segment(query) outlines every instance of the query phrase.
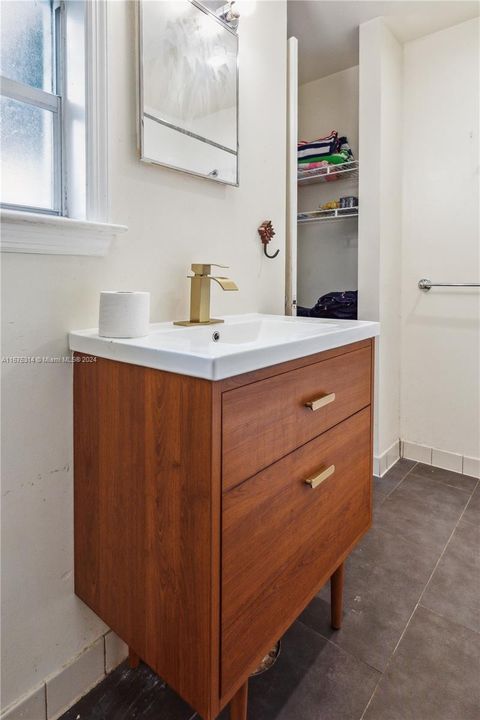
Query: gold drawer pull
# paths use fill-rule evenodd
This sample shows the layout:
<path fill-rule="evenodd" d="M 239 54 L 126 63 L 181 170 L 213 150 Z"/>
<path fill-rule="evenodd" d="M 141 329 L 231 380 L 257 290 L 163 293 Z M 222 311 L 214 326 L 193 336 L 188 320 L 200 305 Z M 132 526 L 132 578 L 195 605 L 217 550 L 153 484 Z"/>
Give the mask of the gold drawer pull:
<path fill-rule="evenodd" d="M 311 477 L 305 480 L 305 483 L 310 485 L 313 490 L 317 487 L 329 477 L 334 474 L 335 470 L 335 465 L 331 465 L 317 475 Z"/>
<path fill-rule="evenodd" d="M 305 406 L 309 408 L 313 411 L 315 411 L 325 406 L 330 403 L 332 403 L 335 399 L 335 393 L 330 393 L 314 400 L 305 403 Z"/>

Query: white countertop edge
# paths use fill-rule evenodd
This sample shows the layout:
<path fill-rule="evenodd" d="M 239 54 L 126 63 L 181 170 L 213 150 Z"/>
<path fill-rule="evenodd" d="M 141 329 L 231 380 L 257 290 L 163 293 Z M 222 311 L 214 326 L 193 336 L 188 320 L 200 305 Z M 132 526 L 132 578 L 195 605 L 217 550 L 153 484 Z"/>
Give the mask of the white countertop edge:
<path fill-rule="evenodd" d="M 340 347 L 378 336 L 380 331 L 380 323 L 368 321 L 358 321 L 359 325 L 346 327 L 331 334 L 307 338 L 280 345 L 258 348 L 253 351 L 240 351 L 234 354 L 215 358 L 198 354 L 187 354 L 167 349 L 148 348 L 136 346 L 133 339 L 128 341 L 100 338 L 94 335 L 95 330 L 72 332 L 69 337 L 71 350 L 85 353 L 104 358 L 212 381 L 220 380 L 239 375 Z M 265 317 L 265 315 L 253 314 L 237 316 L 234 318 L 257 317 Z M 170 323 L 152 324 L 152 329 L 169 326 Z M 193 372 L 191 367 L 192 358 L 197 366 Z M 314 321 L 311 317 L 301 320 Z"/>
<path fill-rule="evenodd" d="M 331 336 L 320 336 L 322 347 L 309 347 L 317 338 L 306 338 L 290 344 L 286 344 L 272 348 L 261 348 L 256 351 L 257 357 L 255 362 L 249 363 L 245 356 L 245 368 L 240 371 L 229 371 L 228 364 L 239 363 L 239 355 L 220 358 L 214 360 L 211 380 L 219 380 L 287 362 L 359 342 L 379 335 L 379 330 L 373 334 L 368 327 L 364 326 L 362 328 L 348 329 L 341 331 L 341 337 Z M 273 348 L 281 357 L 272 362 L 270 356 Z M 221 367 L 217 369 L 217 363 L 221 362 Z M 349 336 L 353 331 L 354 337 Z"/>

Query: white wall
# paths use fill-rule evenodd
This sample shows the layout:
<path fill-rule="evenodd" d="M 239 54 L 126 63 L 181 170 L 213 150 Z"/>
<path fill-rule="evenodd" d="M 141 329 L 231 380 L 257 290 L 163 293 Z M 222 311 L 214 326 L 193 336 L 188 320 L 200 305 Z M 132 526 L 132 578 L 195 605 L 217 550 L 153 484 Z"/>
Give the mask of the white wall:
<path fill-rule="evenodd" d="M 381 335 L 377 345 L 376 378 L 375 456 L 385 461 L 390 450 L 394 459 L 400 435 L 400 300 L 402 136 L 402 47 L 380 17 L 360 26 L 360 103 L 359 156 L 360 164 L 358 277 L 359 281 L 359 319 L 379 320 L 381 324 Z M 380 473 L 386 466 L 377 468 Z"/>
<path fill-rule="evenodd" d="M 136 154 L 136 125 L 133 2 L 109 2 L 109 72 L 111 220 L 129 225 L 106 258 L 18 255 L 3 256 L 3 355 L 67 356 L 67 333 L 69 329 L 95 326 L 100 289 L 144 289 L 152 293 L 152 321 L 187 317 L 189 285 L 186 275 L 192 260 L 230 264 L 229 275 L 239 284 L 239 293 L 222 293 L 218 287 L 212 291 L 212 314 L 249 311 L 284 312 L 286 3 L 280 2 L 257 3 L 255 13 L 240 23 L 240 188 L 233 188 L 138 162 Z M 105 631 L 104 625 L 73 595 L 72 498 L 72 371 L 67 364 L 4 365 L 3 416 L 3 618 L 2 707 L 8 705 L 61 668 Z M 264 219 L 271 219 L 277 232 L 274 245 L 282 250 L 276 261 L 266 260 L 255 229 Z"/>
<path fill-rule="evenodd" d="M 345 220 L 340 222 L 315 223 L 298 227 L 298 305 L 312 306 L 321 294 L 337 290 L 355 290 L 357 286 L 357 239 L 358 229 L 356 220 Z M 357 66 L 299 86 L 299 106 L 298 110 L 299 138 L 307 140 L 324 136 L 336 128 L 341 136 L 346 135 L 356 159 L 358 155 L 358 68 Z M 299 187 L 298 206 L 299 211 L 315 210 L 321 204 L 341 196 L 350 195 L 359 196 L 356 182 L 345 179 L 340 182 L 336 182 Z"/>
<path fill-rule="evenodd" d="M 438 282 L 479 282 L 479 178 L 478 174 L 479 40 L 479 20 L 471 20 L 404 45 L 404 151 L 403 196 L 401 429 L 402 437 L 408 441 L 471 457 L 480 457 L 479 409 L 480 405 L 480 295 L 478 290 L 434 289 L 424 294 L 417 289 L 417 281 L 424 276 Z"/>
<path fill-rule="evenodd" d="M 480 402 L 480 302 L 478 290 L 433 290 L 424 295 L 417 288 L 418 279 L 425 276 L 438 281 L 479 282 L 478 154 L 479 54 L 478 20 L 473 20 L 401 45 L 380 17 L 360 26 L 360 143 L 359 292 L 359 317 L 381 320 L 381 336 L 378 344 L 375 451 L 380 473 L 395 457 L 399 437 L 412 457 L 460 471 L 479 474 L 480 442 L 479 412 Z"/>

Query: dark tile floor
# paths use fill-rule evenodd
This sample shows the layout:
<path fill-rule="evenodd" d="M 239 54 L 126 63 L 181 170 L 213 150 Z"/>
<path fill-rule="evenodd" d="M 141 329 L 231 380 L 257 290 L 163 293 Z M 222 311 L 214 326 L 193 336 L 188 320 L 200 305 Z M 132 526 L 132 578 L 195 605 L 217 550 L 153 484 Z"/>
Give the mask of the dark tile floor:
<path fill-rule="evenodd" d="M 344 622 L 341 631 L 330 630 L 328 586 L 321 591 L 283 638 L 280 659 L 269 672 L 250 681 L 249 720 L 480 720 L 480 557 L 479 553 L 480 493 L 476 479 L 402 459 L 383 479 L 375 479 L 374 525 L 347 561 Z M 65 714 L 61 720 L 191 720 L 198 716 L 145 666 L 131 671 L 123 664 Z M 227 720 L 226 710 L 220 717 Z"/>

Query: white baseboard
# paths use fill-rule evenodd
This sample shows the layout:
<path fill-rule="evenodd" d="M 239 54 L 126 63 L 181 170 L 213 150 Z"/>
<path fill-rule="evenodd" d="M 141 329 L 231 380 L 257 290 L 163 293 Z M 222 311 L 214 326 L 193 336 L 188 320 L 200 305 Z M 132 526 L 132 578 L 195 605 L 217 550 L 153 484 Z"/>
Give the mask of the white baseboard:
<path fill-rule="evenodd" d="M 54 720 L 59 717 L 99 682 L 112 670 L 126 658 L 128 653 L 128 648 L 113 632 L 109 632 L 99 638 L 66 666 L 21 698 L 8 706 L 1 714 L 0 720 Z"/>
<path fill-rule="evenodd" d="M 1 715 L 1 720 L 33 720 L 33 718 L 40 720 L 46 719 L 46 692 L 45 683 L 42 683 L 5 709 Z"/>
<path fill-rule="evenodd" d="M 378 477 L 382 477 L 400 458 L 400 440 L 396 440 L 385 452 L 378 456 L 374 456 L 373 469 L 373 474 Z"/>
<path fill-rule="evenodd" d="M 409 441 L 403 440 L 394 442 L 382 455 L 374 456 L 373 469 L 373 474 L 378 477 L 382 477 L 401 458 L 409 459 L 421 463 L 471 476 L 480 479 L 480 459 L 438 449 Z"/>
<path fill-rule="evenodd" d="M 46 680 L 47 709 L 47 720 L 56 720 L 71 706 L 105 677 L 105 649 L 104 638 L 100 637 L 97 641 L 78 656 L 58 673 Z"/>
<path fill-rule="evenodd" d="M 408 441 L 404 440 L 400 442 L 400 453 L 401 457 L 437 467 L 449 470 L 474 477 L 480 478 L 480 458 L 474 458 Z"/>

